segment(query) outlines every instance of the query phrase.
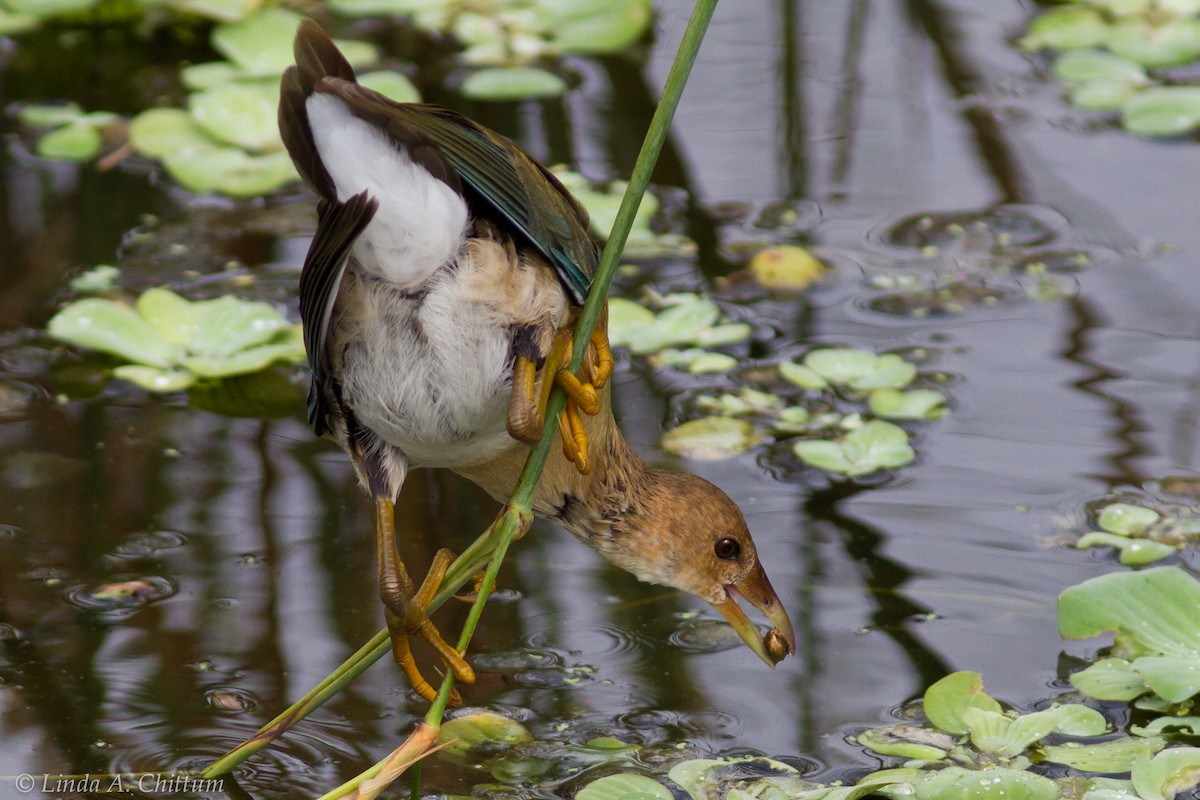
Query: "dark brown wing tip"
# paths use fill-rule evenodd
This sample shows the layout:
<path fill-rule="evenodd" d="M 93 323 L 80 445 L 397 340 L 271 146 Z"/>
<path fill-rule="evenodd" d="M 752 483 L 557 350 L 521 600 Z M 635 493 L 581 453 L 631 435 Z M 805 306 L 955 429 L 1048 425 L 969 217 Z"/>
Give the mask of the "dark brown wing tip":
<path fill-rule="evenodd" d="M 311 19 L 305 19 L 300 22 L 294 41 L 295 66 L 288 67 L 282 77 L 278 122 L 284 144 L 302 177 L 324 197 L 336 198 L 336 190 L 317 153 L 308 124 L 305 104 L 320 82 L 330 77 L 339 78 L 353 83 L 355 79 L 353 69 L 321 26 Z"/>
<path fill-rule="evenodd" d="M 310 92 L 314 83 L 324 77 L 336 77 L 355 82 L 355 74 L 351 66 L 321 26 L 311 19 L 306 18 L 300 22 L 294 42 L 294 54 L 296 63 L 299 68 L 305 89 Z"/>

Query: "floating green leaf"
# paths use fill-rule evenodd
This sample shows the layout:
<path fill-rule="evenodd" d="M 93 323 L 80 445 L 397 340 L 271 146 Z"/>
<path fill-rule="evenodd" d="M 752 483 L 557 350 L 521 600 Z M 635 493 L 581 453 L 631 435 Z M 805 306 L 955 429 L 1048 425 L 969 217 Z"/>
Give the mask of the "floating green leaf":
<path fill-rule="evenodd" d="M 1161 22 L 1152 22 L 1143 17 L 1128 17 L 1118 21 L 1113 25 L 1105 42 L 1109 50 L 1118 55 L 1150 68 L 1161 68 L 1186 64 L 1200 58 L 1200 19 L 1188 18 L 1174 18 Z"/>
<path fill-rule="evenodd" d="M 1104 51 L 1087 49 L 1089 50 L 1072 50 L 1064 53 L 1055 61 L 1054 72 L 1060 79 L 1069 83 L 1076 83 L 1102 80 L 1137 84 L 1147 82 L 1147 77 L 1144 68 L 1135 62 Z"/>
<path fill-rule="evenodd" d="M 1049 761 L 1066 765 L 1081 771 L 1107 773 L 1129 772 L 1138 758 L 1151 755 L 1165 747 L 1165 740 L 1153 736 L 1151 738 L 1126 738 L 1093 744 L 1070 742 L 1059 745 L 1048 745 L 1041 748 L 1042 755 Z"/>
<path fill-rule="evenodd" d="M 759 438 L 752 424 L 746 421 L 728 417 L 716 416 L 689 420 L 664 434 L 661 445 L 665 450 L 698 460 L 716 460 L 728 458 L 741 454 L 754 445 Z"/>
<path fill-rule="evenodd" d="M 1088 667 L 1070 676 L 1071 684 L 1082 693 L 1100 700 L 1121 701 L 1130 701 L 1149 691 L 1149 687 L 1142 676 L 1128 660 L 1117 658 L 1108 658 L 1097 661 Z"/>
<path fill-rule="evenodd" d="M 888 387 L 872 390 L 868 400 L 869 409 L 876 416 L 891 419 L 939 419 L 946 413 L 945 399 L 938 391 L 923 389 L 905 391 Z"/>
<path fill-rule="evenodd" d="M 274 362 L 296 363 L 304 359 L 304 348 L 299 326 L 290 324 L 268 304 L 227 297 L 191 303 L 166 289 L 153 288 L 140 295 L 135 309 L 109 300 L 89 298 L 68 305 L 51 319 L 48 332 L 57 338 L 124 358 L 136 363 L 119 367 L 113 373 L 152 391 L 174 391 L 191 385 L 198 378 L 218 378 L 257 371 Z"/>
<path fill-rule="evenodd" d="M 157 108 L 142 112 L 131 121 L 129 129 L 129 141 L 134 150 L 151 158 L 162 158 L 170 154 L 189 149 L 214 147 L 214 143 L 196 124 L 188 113 L 180 109 L 168 108 Z"/>
<path fill-rule="evenodd" d="M 803 364 L 830 383 L 864 391 L 885 387 L 902 388 L 910 383 L 916 375 L 916 367 L 895 354 L 877 355 L 870 351 L 851 348 L 825 348 L 811 351 L 804 357 Z"/>
<path fill-rule="evenodd" d="M 780 362 L 778 367 L 781 377 L 801 388 L 817 390 L 827 388 L 829 383 L 820 373 L 807 366 L 790 361 Z"/>
<path fill-rule="evenodd" d="M 47 159 L 79 162 L 91 160 L 100 150 L 102 143 L 101 135 L 95 127 L 81 122 L 75 122 L 52 131 L 39 138 L 37 145 L 37 154 Z"/>
<path fill-rule="evenodd" d="M 914 461 L 915 454 L 908 442 L 907 433 L 896 425 L 878 420 L 872 420 L 859 429 L 852 431 L 839 441 L 804 440 L 795 443 L 792 448 L 797 456 L 812 466 L 851 477 L 866 475 L 881 469 L 888 469 L 903 466 Z"/>
<path fill-rule="evenodd" d="M 621 774 L 608 775 L 591 782 L 578 791 L 575 796 L 576 800 L 673 800 L 673 795 L 665 786 L 649 777 L 642 775 L 625 773 Z"/>
<path fill-rule="evenodd" d="M 1028 50 L 1061 50 L 1096 47 L 1105 43 L 1109 36 L 1109 27 L 1097 10 L 1077 5 L 1068 5 L 1051 9 L 1034 19 L 1030 24 L 1028 32 L 1020 41 L 1021 46 Z"/>
<path fill-rule="evenodd" d="M 449 757 L 462 759 L 472 747 L 487 743 L 510 745 L 532 742 L 532 737 L 528 731 L 520 722 L 493 712 L 484 711 L 455 717 L 442 724 L 438 742 L 447 744 L 440 752 Z"/>
<path fill-rule="evenodd" d="M 419 90 L 406 75 L 395 71 L 384 70 L 367 73 L 359 76 L 358 81 L 361 85 L 371 89 L 397 102 L 406 103 L 420 102 L 421 98 Z"/>
<path fill-rule="evenodd" d="M 1130 132 L 1147 137 L 1166 137 L 1183 135 L 1200 127 L 1200 87 L 1186 87 L 1168 86 L 1150 88 L 1133 96 L 1122 109 L 1122 124 Z"/>
<path fill-rule="evenodd" d="M 639 39 L 648 27 L 651 16 L 650 3 L 646 0 L 605 0 L 601 2 L 568 2 L 552 3 L 543 1 L 541 7 L 548 10 L 553 7 L 557 14 L 556 18 L 548 19 L 546 27 L 552 32 L 552 42 L 559 51 L 567 53 L 598 54 L 615 53 L 625 50 Z"/>
<path fill-rule="evenodd" d="M 277 119 L 279 98 L 278 86 L 252 82 L 221 85 L 193 94 L 189 100 L 189 109 L 192 117 L 199 126 L 216 141 L 236 145 L 249 151 L 264 152 L 282 149 Z"/>
<path fill-rule="evenodd" d="M 925 691 L 923 709 L 932 724 L 941 730 L 949 733 L 961 735 L 969 732 L 969 727 L 962 715 L 969 709 L 979 709 L 994 713 L 1002 712 L 1001 706 L 984 691 L 981 675 L 977 672 L 959 671 L 946 676 L 933 684 Z"/>
<path fill-rule="evenodd" d="M 1134 764 L 1131 777 L 1138 796 L 1144 800 L 1169 800 L 1181 792 L 1194 788 L 1200 781 L 1200 748 L 1190 747 L 1179 747 L 1165 750 L 1150 758 L 1143 757 Z"/>
<path fill-rule="evenodd" d="M 460 90 L 465 97 L 477 100 L 509 101 L 558 97 L 566 92 L 567 84 L 562 78 L 546 70 L 534 67 L 490 67 L 473 72 L 461 83 Z"/>
<path fill-rule="evenodd" d="M 1059 788 L 1055 782 L 1043 776 L 1021 770 L 992 767 L 976 770 L 970 770 L 959 767 L 948 767 L 932 774 L 923 782 L 914 787 L 917 800 L 1058 800 Z"/>
<path fill-rule="evenodd" d="M 1160 515 L 1156 511 L 1140 506 L 1124 503 L 1114 503 L 1105 507 L 1099 516 L 1098 523 L 1106 531 L 1126 536 L 1134 536 L 1145 533 L 1148 528 L 1160 520 Z"/>
<path fill-rule="evenodd" d="M 70 304 L 57 313 L 48 324 L 48 332 L 56 338 L 145 365 L 163 368 L 169 367 L 179 355 L 177 349 L 160 337 L 156 331 L 129 306 L 102 299 L 85 299 Z"/>
<path fill-rule="evenodd" d="M 1097 546 L 1111 546 L 1118 550 L 1120 563 L 1127 566 L 1143 566 L 1174 554 L 1178 551 L 1176 547 L 1160 542 L 1144 539 L 1131 539 L 1122 535 L 1100 532 L 1092 532 L 1081 537 L 1075 544 L 1080 549 L 1086 549 Z"/>
<path fill-rule="evenodd" d="M 1106 631 L 1114 631 L 1128 667 L 1120 661 L 1109 661 L 1102 670 L 1095 666 L 1085 671 L 1077 687 L 1084 691 L 1095 688 L 1109 695 L 1128 696 L 1136 687 L 1136 681 L 1128 671 L 1136 672 L 1163 703 L 1179 703 L 1200 692 L 1200 622 L 1194 612 L 1200 602 L 1200 583 L 1177 568 L 1165 567 L 1132 573 L 1120 573 L 1101 576 L 1064 590 L 1059 599 L 1059 627 L 1062 634 L 1070 638 L 1091 637 Z"/>

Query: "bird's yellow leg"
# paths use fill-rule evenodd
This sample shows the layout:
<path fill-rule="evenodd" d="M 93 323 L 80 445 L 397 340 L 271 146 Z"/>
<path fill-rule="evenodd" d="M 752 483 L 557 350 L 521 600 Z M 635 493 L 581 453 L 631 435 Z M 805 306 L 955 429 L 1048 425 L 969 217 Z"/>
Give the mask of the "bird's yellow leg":
<path fill-rule="evenodd" d="M 538 401 L 536 385 L 536 366 L 532 360 L 525 356 L 518 355 L 515 359 L 513 371 L 512 392 L 507 417 L 507 429 L 513 438 L 531 444 L 539 440 L 544 422 L 544 404 Z"/>
<path fill-rule="evenodd" d="M 441 583 L 454 555 L 447 550 L 440 550 L 420 588 L 416 590 L 399 556 L 395 543 L 394 504 L 389 498 L 376 498 L 377 539 L 380 595 L 385 607 L 385 615 L 393 646 L 393 655 L 418 693 L 431 703 L 437 692 L 422 676 L 411 653 L 407 637 L 415 635 L 423 639 L 435 649 L 447 667 L 463 682 L 473 683 L 475 679 L 473 670 L 458 651 L 445 642 L 426 614 L 426 609 Z"/>

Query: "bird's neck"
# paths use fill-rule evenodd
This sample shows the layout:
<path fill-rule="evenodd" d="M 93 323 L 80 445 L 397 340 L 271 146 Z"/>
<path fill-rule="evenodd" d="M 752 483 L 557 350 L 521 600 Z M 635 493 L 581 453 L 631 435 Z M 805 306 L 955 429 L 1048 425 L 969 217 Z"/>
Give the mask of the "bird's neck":
<path fill-rule="evenodd" d="M 638 510 L 639 500 L 650 486 L 657 471 L 648 466 L 626 442 L 612 415 L 610 390 L 607 385 L 601 392 L 601 409 L 595 416 L 583 416 L 588 438 L 589 473 L 584 476 L 565 456 L 559 443 L 553 443 L 533 500 L 533 509 L 536 516 L 553 519 L 579 537 L 598 547 L 595 537 L 605 538 L 613 526 Z M 513 448 L 491 462 L 455 470 L 479 485 L 502 503 L 511 495 L 529 451 L 528 447 L 514 443 Z"/>

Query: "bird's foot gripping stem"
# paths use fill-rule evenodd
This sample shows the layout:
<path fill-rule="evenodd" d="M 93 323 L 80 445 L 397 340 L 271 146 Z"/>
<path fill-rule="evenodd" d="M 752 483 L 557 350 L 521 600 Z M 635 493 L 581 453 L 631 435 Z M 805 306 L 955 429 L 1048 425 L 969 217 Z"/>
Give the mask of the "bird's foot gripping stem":
<path fill-rule="evenodd" d="M 418 636 L 435 649 L 447 669 L 451 670 L 457 679 L 466 683 L 475 683 L 474 671 L 465 661 L 462 654 L 444 640 L 427 616 L 426 611 L 455 555 L 446 548 L 438 551 L 427 575 L 419 588 L 415 590 L 395 547 L 394 506 L 391 500 L 379 498 L 376 502 L 380 595 L 385 607 L 385 616 L 392 643 L 393 656 L 408 678 L 414 690 L 428 702 L 433 702 L 437 691 L 421 674 L 410 649 L 409 636 Z M 449 702 L 454 706 L 461 705 L 461 697 L 452 689 Z"/>
<path fill-rule="evenodd" d="M 613 372 L 613 356 L 603 323 L 591 335 L 588 350 L 581 369 L 584 381 L 568 370 L 572 330 L 561 330 L 555 338 L 543 367 L 544 375 L 553 375 L 553 380 L 544 380 L 540 397 L 535 390 L 535 365 L 526 357 L 518 355 L 514 368 L 513 393 L 509 411 L 508 426 L 511 435 L 523 441 L 534 442 L 540 437 L 551 387 L 558 385 L 567 396 L 567 403 L 558 421 L 564 454 L 583 475 L 589 473 L 588 440 L 582 415 L 594 416 L 600 411 L 600 392 Z"/>

